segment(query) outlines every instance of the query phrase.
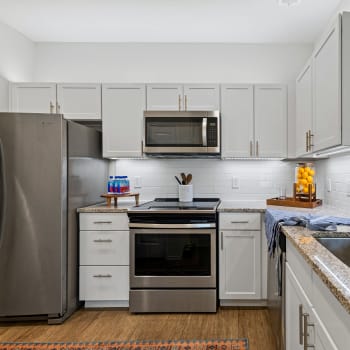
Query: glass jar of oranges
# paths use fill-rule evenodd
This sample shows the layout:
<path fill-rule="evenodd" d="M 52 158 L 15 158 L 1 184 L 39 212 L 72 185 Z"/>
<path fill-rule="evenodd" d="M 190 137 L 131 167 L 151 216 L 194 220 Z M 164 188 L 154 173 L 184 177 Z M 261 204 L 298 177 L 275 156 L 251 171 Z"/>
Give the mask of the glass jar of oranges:
<path fill-rule="evenodd" d="M 313 163 L 298 163 L 295 169 L 295 187 L 296 195 L 301 195 L 306 197 L 310 197 L 310 193 L 312 196 L 316 194 L 315 175 L 315 169 Z"/>

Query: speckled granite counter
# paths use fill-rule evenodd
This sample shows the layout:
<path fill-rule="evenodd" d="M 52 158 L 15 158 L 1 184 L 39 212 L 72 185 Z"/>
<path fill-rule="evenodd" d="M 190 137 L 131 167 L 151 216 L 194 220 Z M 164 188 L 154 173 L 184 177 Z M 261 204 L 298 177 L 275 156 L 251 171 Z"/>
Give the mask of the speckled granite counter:
<path fill-rule="evenodd" d="M 230 201 L 221 201 L 221 202 L 218 208 L 218 212 L 259 212 L 264 213 L 267 207 L 266 205 L 266 201 L 264 200 L 240 200 L 242 201 L 237 200 L 234 200 Z"/>
<path fill-rule="evenodd" d="M 297 249 L 308 263 L 319 276 L 325 284 L 347 311 L 350 315 L 350 267 L 349 267 L 343 263 L 317 241 L 314 237 L 320 237 L 341 236 L 350 237 L 350 227 L 346 226 L 341 227 L 341 231 L 349 231 L 347 232 L 337 232 L 315 231 L 311 231 L 304 227 L 296 226 L 283 226 L 282 231 L 289 240 Z"/>
<path fill-rule="evenodd" d="M 113 201 L 111 206 L 107 206 L 106 202 L 100 203 L 93 205 L 85 207 L 79 208 L 77 210 L 78 213 L 114 213 L 127 212 L 130 207 L 135 206 L 135 201 L 133 200 L 134 201 L 127 200 L 129 201 L 124 201 L 119 199 L 118 202 L 118 207 L 115 207 Z"/>

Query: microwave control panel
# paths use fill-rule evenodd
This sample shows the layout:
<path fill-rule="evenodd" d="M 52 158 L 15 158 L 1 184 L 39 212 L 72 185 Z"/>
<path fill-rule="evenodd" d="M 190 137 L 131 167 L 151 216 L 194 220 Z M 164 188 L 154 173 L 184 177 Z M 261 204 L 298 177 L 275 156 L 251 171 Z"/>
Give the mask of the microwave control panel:
<path fill-rule="evenodd" d="M 218 139 L 218 135 L 217 118 L 208 118 L 207 127 L 207 146 L 210 147 L 217 147 Z"/>

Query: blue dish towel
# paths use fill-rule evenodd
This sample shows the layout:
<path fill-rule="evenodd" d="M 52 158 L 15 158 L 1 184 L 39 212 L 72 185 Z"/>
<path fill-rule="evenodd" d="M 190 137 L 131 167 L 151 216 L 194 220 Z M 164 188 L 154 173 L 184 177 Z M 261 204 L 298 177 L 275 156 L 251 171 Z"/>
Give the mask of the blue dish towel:
<path fill-rule="evenodd" d="M 329 216 L 320 216 L 299 212 L 295 212 L 267 209 L 265 214 L 266 234 L 269 256 L 273 255 L 276 245 L 277 245 L 282 225 L 289 226 L 295 226 L 297 225 L 306 227 L 311 230 L 320 231 L 336 231 L 336 225 L 350 225 L 350 218 L 345 218 Z"/>

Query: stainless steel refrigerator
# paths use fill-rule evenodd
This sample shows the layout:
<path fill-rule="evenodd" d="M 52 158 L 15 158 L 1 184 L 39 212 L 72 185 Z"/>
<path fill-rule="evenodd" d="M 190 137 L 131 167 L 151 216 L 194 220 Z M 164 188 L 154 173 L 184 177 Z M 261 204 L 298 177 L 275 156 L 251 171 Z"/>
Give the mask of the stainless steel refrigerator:
<path fill-rule="evenodd" d="M 0 320 L 47 319 L 49 323 L 60 323 L 74 312 L 78 305 L 78 219 L 76 208 L 101 201 L 100 194 L 105 191 L 104 186 L 108 173 L 108 161 L 102 159 L 101 144 L 101 134 L 97 130 L 64 119 L 62 115 L 0 113 Z"/>

